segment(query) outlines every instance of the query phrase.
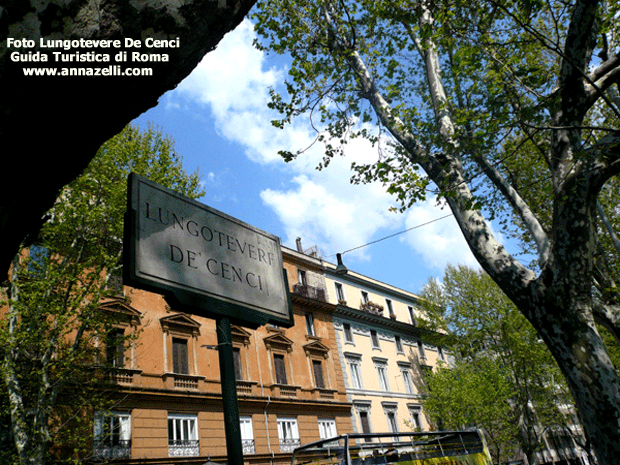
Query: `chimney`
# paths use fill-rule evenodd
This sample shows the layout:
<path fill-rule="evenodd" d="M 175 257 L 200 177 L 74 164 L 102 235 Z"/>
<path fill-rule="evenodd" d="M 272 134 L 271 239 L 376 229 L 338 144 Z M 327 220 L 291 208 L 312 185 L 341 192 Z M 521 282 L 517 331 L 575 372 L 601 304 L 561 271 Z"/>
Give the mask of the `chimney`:
<path fill-rule="evenodd" d="M 297 237 L 296 241 L 297 251 L 301 253 L 305 253 L 303 251 L 302 244 L 301 240 L 302 241 L 301 237 Z"/>

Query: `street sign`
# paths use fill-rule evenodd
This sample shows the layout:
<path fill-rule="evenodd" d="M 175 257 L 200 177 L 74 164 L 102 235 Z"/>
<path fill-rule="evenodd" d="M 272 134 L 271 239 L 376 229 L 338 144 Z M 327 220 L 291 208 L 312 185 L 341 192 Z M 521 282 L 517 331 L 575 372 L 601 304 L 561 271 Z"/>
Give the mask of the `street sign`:
<path fill-rule="evenodd" d="M 236 323 L 254 327 L 269 322 L 284 326 L 292 326 L 292 308 L 283 264 L 279 238 L 137 175 L 132 173 L 128 180 L 128 210 L 125 229 L 125 282 L 129 285 L 170 295 L 182 305 L 194 309 L 199 315 L 215 317 L 224 315 Z"/>

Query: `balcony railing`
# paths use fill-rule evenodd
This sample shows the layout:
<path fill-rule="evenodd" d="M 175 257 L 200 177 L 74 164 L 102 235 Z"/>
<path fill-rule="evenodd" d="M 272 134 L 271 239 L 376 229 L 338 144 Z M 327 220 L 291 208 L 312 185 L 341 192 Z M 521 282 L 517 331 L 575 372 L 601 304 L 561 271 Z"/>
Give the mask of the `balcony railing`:
<path fill-rule="evenodd" d="M 292 397 L 296 397 L 297 396 L 297 392 L 299 388 L 298 386 L 282 385 L 278 385 L 277 387 L 280 396 Z"/>
<path fill-rule="evenodd" d="M 300 439 L 296 438 L 298 439 L 280 439 L 280 451 L 283 453 L 292 452 L 295 448 L 300 446 Z"/>
<path fill-rule="evenodd" d="M 135 372 L 134 370 L 125 369 L 121 368 L 112 368 L 105 372 L 105 382 L 115 384 L 133 384 L 133 376 Z"/>
<path fill-rule="evenodd" d="M 112 444 L 100 443 L 95 445 L 94 454 L 97 459 L 117 459 L 130 458 L 131 454 L 131 440 L 117 440 Z"/>
<path fill-rule="evenodd" d="M 236 382 L 237 390 L 237 394 L 241 396 L 248 396 L 252 395 L 252 388 L 255 383 L 249 381 L 237 380 Z"/>
<path fill-rule="evenodd" d="M 327 301 L 326 297 L 326 293 L 324 288 L 315 287 L 304 284 L 298 283 L 293 286 L 293 293 L 309 298 L 320 301 L 325 302 Z"/>
<path fill-rule="evenodd" d="M 367 313 L 374 315 L 381 316 L 383 316 L 383 313 L 384 307 L 378 304 L 368 301 L 370 302 L 362 303 L 360 306 L 360 310 Z"/>
<path fill-rule="evenodd" d="M 254 439 L 242 439 L 242 442 L 243 454 L 255 454 L 256 450 L 255 449 L 255 443 Z"/>
<path fill-rule="evenodd" d="M 186 376 L 178 374 L 174 374 L 174 387 L 178 389 L 198 389 L 198 379 L 194 377 L 190 376 Z"/>
<path fill-rule="evenodd" d="M 199 456 L 199 440 L 169 440 L 169 457 L 190 456 Z"/>

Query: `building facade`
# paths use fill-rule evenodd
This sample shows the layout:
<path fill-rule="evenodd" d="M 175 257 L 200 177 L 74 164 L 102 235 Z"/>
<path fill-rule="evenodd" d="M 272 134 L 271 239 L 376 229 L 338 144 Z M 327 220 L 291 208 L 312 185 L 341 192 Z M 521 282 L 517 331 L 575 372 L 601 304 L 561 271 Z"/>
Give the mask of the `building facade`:
<path fill-rule="evenodd" d="M 322 293 L 330 304 L 335 306 L 332 323 L 348 401 L 351 402 L 351 420 L 353 432 L 358 433 L 422 431 L 432 429 L 424 414 L 420 400 L 424 394 L 424 371 L 433 369 L 440 361 L 449 363 L 450 357 L 445 348 L 429 342 L 437 339 L 438 334 L 421 328 L 417 324 L 423 316 L 419 299 L 416 295 L 348 270 L 346 274 L 337 273 L 336 265 L 318 260 L 316 265 L 322 265 L 324 278 L 317 279 L 312 271 L 300 267 L 294 274 L 309 287 L 309 293 Z M 297 256 L 305 255 L 298 240 Z"/>
<path fill-rule="evenodd" d="M 94 412 L 94 454 L 96 459 L 120 458 L 125 463 L 171 464 L 226 460 L 226 450 L 215 320 L 178 312 L 160 295 L 124 286 L 124 295 L 102 303 L 101 310 L 116 313 L 118 323 L 106 342 L 108 360 L 114 367 L 106 379 L 118 388 L 117 401 L 109 413 Z M 244 456 L 246 463 L 289 463 L 292 450 L 300 444 L 351 432 L 351 404 L 347 399 L 332 318 L 337 306 L 328 302 L 324 295 L 308 292 L 308 288 L 298 284 L 297 269 L 302 268 L 318 279 L 322 276 L 322 268 L 316 259 L 283 249 L 284 265 L 289 277 L 295 325 L 286 329 L 269 325 L 253 330 L 234 325 L 232 331 L 235 370 Z M 125 345 L 114 342 L 136 333 L 135 340 Z"/>

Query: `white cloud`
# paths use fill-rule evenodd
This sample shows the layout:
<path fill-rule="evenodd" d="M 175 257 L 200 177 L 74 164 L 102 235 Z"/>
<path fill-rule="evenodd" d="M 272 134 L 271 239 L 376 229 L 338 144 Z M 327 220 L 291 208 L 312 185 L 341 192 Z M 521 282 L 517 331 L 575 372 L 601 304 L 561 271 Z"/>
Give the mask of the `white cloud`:
<path fill-rule="evenodd" d="M 284 165 L 278 153 L 281 149 L 296 150 L 311 146 L 315 134 L 309 128 L 308 122 L 296 122 L 282 130 L 271 126 L 271 120 L 279 115 L 268 109 L 269 88 L 284 82 L 286 67 L 267 66 L 265 54 L 251 46 L 255 35 L 251 24 L 247 19 L 234 31 L 226 35 L 215 51 L 208 54 L 189 77 L 179 85 L 176 99 L 180 95 L 210 107 L 219 133 L 224 137 L 243 146 L 249 159 L 262 164 L 280 163 L 282 169 L 291 171 L 291 186 L 265 188 L 261 195 L 264 204 L 276 213 L 282 224 L 286 235 L 284 243 L 292 247 L 296 237 L 301 236 L 305 246 L 317 245 L 329 255 L 363 245 L 377 238 L 427 222 L 449 213 L 434 206 L 434 200 L 415 205 L 404 215 L 397 215 L 387 211 L 393 200 L 379 184 L 351 186 L 349 182 L 351 176 L 350 165 L 353 159 L 359 163 L 376 159 L 378 151 L 367 142 L 357 139 L 349 144 L 347 157 L 335 159 L 327 169 L 320 171 L 314 169 L 323 156 L 322 146 L 316 144 L 294 162 Z M 477 266 L 453 218 L 448 218 L 411 231 L 401 237 L 400 241 L 422 257 L 425 264 L 431 269 L 442 270 L 447 263 L 461 263 L 471 266 Z M 366 248 L 352 253 L 360 259 L 368 259 L 372 251 Z"/>
<path fill-rule="evenodd" d="M 294 177 L 295 188 L 286 191 L 264 190 L 261 195 L 263 202 L 276 212 L 284 226 L 286 234 L 285 243 L 294 244 L 295 237 L 302 236 L 305 246 L 317 245 L 329 255 L 367 243 L 378 230 L 393 226 L 392 221 L 400 222 L 401 220 L 388 211 L 390 198 L 374 186 L 349 186 L 346 179 L 338 181 L 321 179 L 314 180 L 305 175 Z M 354 253 L 359 258 L 368 258 L 364 250 Z"/>
<path fill-rule="evenodd" d="M 323 146 L 316 144 L 296 160 L 285 166 L 277 152 L 283 149 L 295 150 L 311 147 L 315 133 L 302 121 L 282 129 L 273 128 L 270 121 L 278 116 L 267 108 L 269 87 L 283 82 L 286 71 L 283 67 L 265 69 L 266 58 L 264 53 L 253 48 L 252 44 L 255 34 L 249 21 L 245 20 L 236 30 L 226 35 L 215 51 L 208 54 L 190 76 L 179 85 L 178 91 L 181 95 L 210 107 L 220 135 L 245 147 L 248 158 L 260 163 L 279 163 L 292 173 L 292 187 L 286 186 L 281 190 L 265 189 L 261 195 L 264 204 L 276 212 L 286 232 L 285 243 L 294 244 L 296 236 L 301 236 L 307 246 L 317 245 L 328 253 L 345 250 L 368 242 L 377 230 L 388 227 L 397 228 L 403 219 L 387 211 L 392 201 L 381 186 L 350 186 L 350 157 L 334 159 L 329 167 L 321 172 L 315 169 L 323 155 Z M 348 152 L 355 155 L 356 162 L 369 161 L 377 157 L 377 151 L 364 141 L 356 140 L 349 145 Z"/>
<path fill-rule="evenodd" d="M 284 147 L 291 147 L 295 144 L 309 144 L 311 140 L 308 130 L 290 127 L 283 131 L 271 126 L 271 120 L 277 117 L 276 113 L 268 109 L 269 89 L 284 81 L 285 69 L 273 66 L 265 70 L 266 58 L 264 53 L 254 48 L 252 43 L 256 35 L 249 20 L 245 19 L 235 30 L 227 34 L 219 44 L 216 50 L 206 55 L 197 67 L 178 87 L 178 93 L 190 99 L 209 106 L 215 120 L 216 128 L 222 137 L 245 146 L 246 154 L 251 160 L 261 163 L 281 161 L 278 151 Z"/>

